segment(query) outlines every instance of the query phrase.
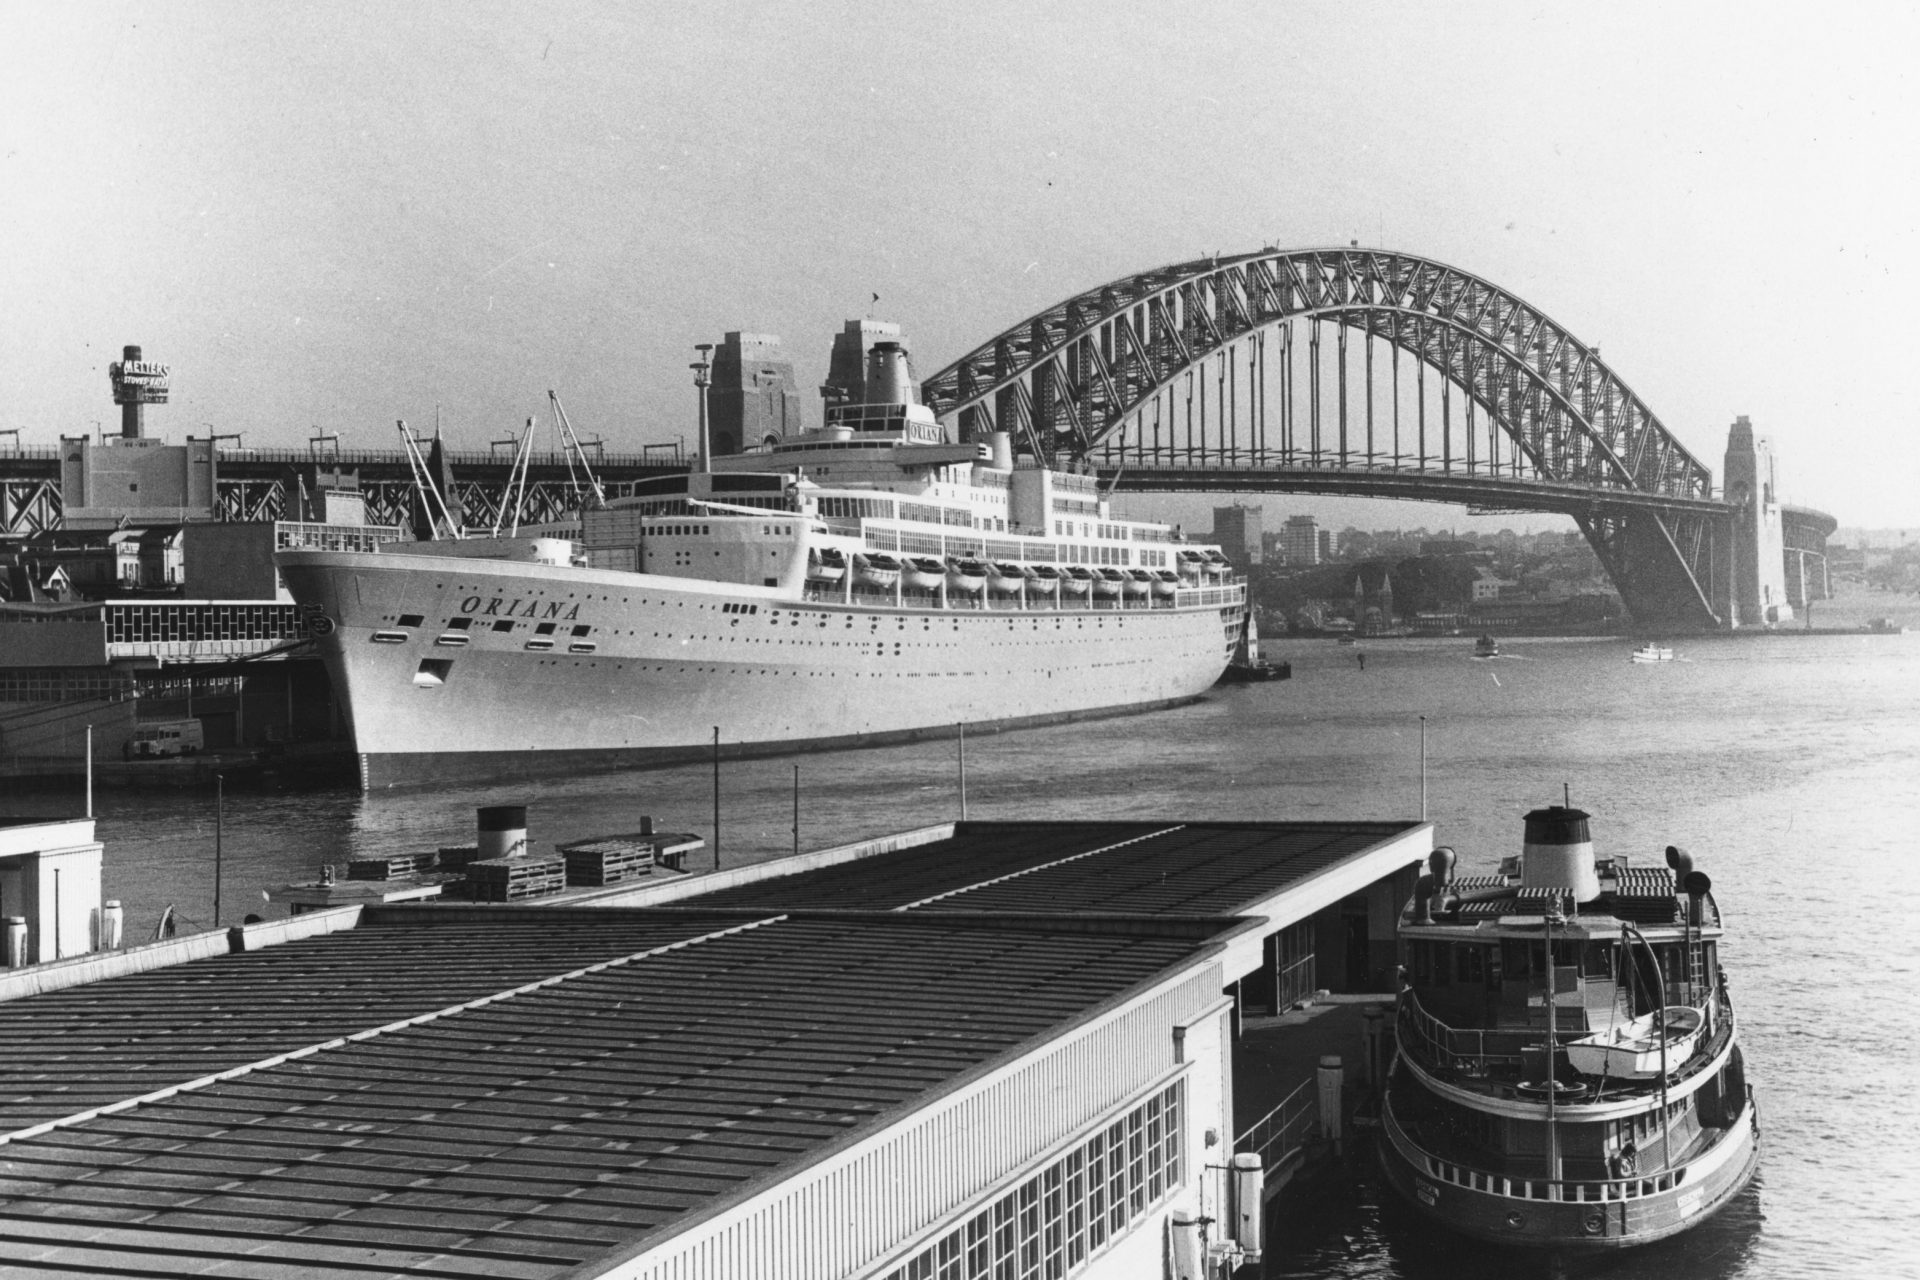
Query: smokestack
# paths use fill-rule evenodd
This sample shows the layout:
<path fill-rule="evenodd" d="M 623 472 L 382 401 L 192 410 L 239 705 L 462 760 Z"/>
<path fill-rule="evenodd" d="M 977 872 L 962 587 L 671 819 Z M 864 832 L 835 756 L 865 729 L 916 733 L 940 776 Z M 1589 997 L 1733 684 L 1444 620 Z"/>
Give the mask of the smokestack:
<path fill-rule="evenodd" d="M 121 433 L 123 439 L 139 439 L 144 437 L 144 402 L 136 395 L 123 401 L 121 405 L 122 412 Z M 142 348 L 138 345 L 125 345 L 123 349 L 123 363 L 139 363 L 142 359 Z"/>
<path fill-rule="evenodd" d="M 874 344 L 870 352 L 866 376 L 865 404 L 910 404 L 914 402 L 910 375 L 907 368 L 906 354 L 898 342 L 885 341 Z"/>
<path fill-rule="evenodd" d="M 1580 810 L 1559 805 L 1532 811 L 1525 816 L 1525 827 L 1521 884 L 1523 888 L 1555 888 L 1571 891 L 1578 903 L 1592 902 L 1600 893 L 1588 821 L 1590 815 Z"/>

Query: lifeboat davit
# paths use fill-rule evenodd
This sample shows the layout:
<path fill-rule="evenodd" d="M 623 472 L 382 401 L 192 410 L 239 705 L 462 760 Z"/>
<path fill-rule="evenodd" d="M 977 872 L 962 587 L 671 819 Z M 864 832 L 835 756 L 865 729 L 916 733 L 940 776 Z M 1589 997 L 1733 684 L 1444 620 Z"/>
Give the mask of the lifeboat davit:
<path fill-rule="evenodd" d="M 1180 585 L 1181 579 L 1179 574 L 1169 568 L 1153 571 L 1153 590 L 1156 596 L 1173 597 Z"/>
<path fill-rule="evenodd" d="M 853 558 L 856 584 L 874 589 L 891 591 L 899 580 L 901 567 L 899 561 L 891 555 L 877 552 L 856 553 Z"/>
<path fill-rule="evenodd" d="M 982 590 L 988 579 L 988 567 L 980 561 L 956 556 L 949 558 L 947 580 L 950 590 L 975 595 Z"/>
<path fill-rule="evenodd" d="M 931 557 L 910 557 L 904 557 L 901 569 L 901 574 L 904 585 L 914 590 L 936 591 L 945 583 L 947 575 L 946 566 L 940 559 Z"/>
<path fill-rule="evenodd" d="M 1126 579 L 1122 587 L 1129 596 L 1145 596 L 1153 590 L 1154 577 L 1150 571 L 1142 568 L 1125 569 Z"/>
<path fill-rule="evenodd" d="M 847 557 L 839 547 L 810 548 L 808 558 L 807 578 L 811 581 L 827 583 L 839 582 L 844 576 L 847 568 Z"/>
<path fill-rule="evenodd" d="M 1231 562 L 1220 552 L 1216 550 L 1208 550 L 1205 554 L 1204 570 L 1212 578 L 1224 578 L 1232 572 Z"/>
<path fill-rule="evenodd" d="M 998 594 L 1013 595 L 1021 593 L 1025 588 L 1027 581 L 1027 575 L 1020 565 L 1007 562 L 996 562 L 987 566 L 987 583 L 991 590 Z"/>
<path fill-rule="evenodd" d="M 1067 565 L 1060 569 L 1060 581 L 1062 589 L 1068 593 L 1078 596 L 1086 595 L 1094 583 L 1094 574 L 1087 567 L 1079 565 Z"/>
<path fill-rule="evenodd" d="M 1101 567 L 1094 570 L 1093 588 L 1095 595 L 1107 598 L 1118 598 L 1127 582 L 1126 576 L 1120 569 L 1112 567 Z"/>
<path fill-rule="evenodd" d="M 1202 552 L 1188 549 L 1184 549 L 1178 552 L 1177 572 L 1181 577 L 1197 582 L 1207 575 L 1208 556 Z"/>
<path fill-rule="evenodd" d="M 1050 600 L 1060 587 L 1062 580 L 1061 570 L 1052 565 L 1044 564 L 1025 565 L 1025 572 L 1030 600 L 1034 598 Z"/>

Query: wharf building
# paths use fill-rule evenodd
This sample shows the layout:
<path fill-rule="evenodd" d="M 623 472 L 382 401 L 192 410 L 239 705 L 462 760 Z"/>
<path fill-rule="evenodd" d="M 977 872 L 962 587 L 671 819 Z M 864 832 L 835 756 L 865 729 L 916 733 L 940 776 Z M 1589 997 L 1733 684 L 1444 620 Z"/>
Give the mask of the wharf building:
<path fill-rule="evenodd" d="M 321 664 L 303 653 L 308 627 L 273 566 L 273 552 L 288 548 L 366 549 L 401 536 L 399 529 L 370 524 L 351 476 L 318 466 L 290 487 L 289 519 L 222 523 L 217 509 L 218 457 L 213 437 L 174 444 L 146 435 L 145 409 L 167 401 L 171 370 L 130 345 L 110 368 L 115 400 L 123 412 L 119 436 L 63 438 L 59 467 L 65 527 L 0 542 L 0 772 L 16 776 L 83 772 L 89 739 L 96 762 L 111 772 L 132 752 L 145 727 L 194 721 L 197 746 L 298 752 L 343 747 L 344 727 Z"/>
<path fill-rule="evenodd" d="M 1433 832 L 1417 822 L 1190 822 L 952 823 L 721 873 L 656 876 L 529 905 L 355 905 L 0 974 L 0 1233 L 20 1273 L 214 1273 L 237 1277 L 761 1277 L 769 1280 L 1209 1277 L 1261 1253 L 1269 1196 L 1299 1161 L 1316 1094 L 1362 1072 L 1314 1057 L 1278 1106 L 1251 1086 L 1272 1068 L 1245 1053 L 1246 1022 L 1323 988 L 1377 991 L 1390 979 L 1398 914 Z"/>

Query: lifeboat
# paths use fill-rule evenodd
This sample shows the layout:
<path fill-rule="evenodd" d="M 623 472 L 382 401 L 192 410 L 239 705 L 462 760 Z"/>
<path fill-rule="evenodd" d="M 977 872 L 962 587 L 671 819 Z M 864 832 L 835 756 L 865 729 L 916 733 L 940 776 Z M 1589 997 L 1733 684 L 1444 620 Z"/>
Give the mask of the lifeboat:
<path fill-rule="evenodd" d="M 1089 568 L 1079 565 L 1067 565 L 1060 568 L 1060 583 L 1063 590 L 1072 595 L 1085 596 L 1092 587 L 1095 575 Z"/>
<path fill-rule="evenodd" d="M 1118 598 L 1127 582 L 1127 578 L 1122 570 L 1112 567 L 1101 567 L 1093 570 L 1093 589 L 1096 596 L 1107 598 Z"/>
<path fill-rule="evenodd" d="M 978 594 L 988 580 L 988 567 L 980 561 L 956 556 L 949 558 L 947 578 L 949 589 L 967 594 Z"/>
<path fill-rule="evenodd" d="M 904 585 L 912 590 L 937 591 L 946 581 L 947 573 L 945 564 L 936 557 L 910 556 L 903 559 L 901 569 L 901 577 Z"/>
<path fill-rule="evenodd" d="M 996 562 L 987 566 L 987 586 L 997 594 L 1013 595 L 1021 593 L 1025 588 L 1027 581 L 1027 575 L 1019 565 L 1007 562 Z"/>
<path fill-rule="evenodd" d="M 1683 1005 L 1669 1005 L 1662 1012 L 1615 1024 L 1601 1032 L 1564 1045 L 1568 1062 L 1583 1075 L 1640 1080 L 1658 1078 L 1663 1064 L 1670 1074 L 1690 1057 L 1703 1030 L 1704 1016 L 1700 1010 Z"/>
<path fill-rule="evenodd" d="M 1154 595 L 1162 597 L 1171 598 L 1179 588 L 1181 579 L 1178 573 L 1170 569 L 1152 570 Z"/>
<path fill-rule="evenodd" d="M 1141 568 L 1125 569 L 1126 580 L 1122 587 L 1128 596 L 1146 596 L 1153 590 L 1155 578 L 1151 571 Z"/>
<path fill-rule="evenodd" d="M 1210 549 L 1205 553 L 1203 569 L 1209 577 L 1217 579 L 1224 578 L 1232 572 L 1231 562 L 1219 551 Z"/>
<path fill-rule="evenodd" d="M 847 568 L 847 558 L 844 552 L 838 547 L 810 548 L 808 558 L 807 579 L 814 582 L 831 583 L 839 582 L 844 576 Z"/>
<path fill-rule="evenodd" d="M 893 556 L 878 552 L 856 553 L 853 559 L 856 585 L 878 590 L 892 591 L 900 578 L 901 563 Z"/>
<path fill-rule="evenodd" d="M 1061 570 L 1050 564 L 1032 564 L 1024 567 L 1030 599 L 1037 598 L 1050 600 L 1060 587 L 1062 580 Z"/>
<path fill-rule="evenodd" d="M 1209 558 L 1204 552 L 1184 548 L 1177 553 L 1178 558 L 1177 571 L 1182 578 L 1197 581 L 1205 577 Z"/>

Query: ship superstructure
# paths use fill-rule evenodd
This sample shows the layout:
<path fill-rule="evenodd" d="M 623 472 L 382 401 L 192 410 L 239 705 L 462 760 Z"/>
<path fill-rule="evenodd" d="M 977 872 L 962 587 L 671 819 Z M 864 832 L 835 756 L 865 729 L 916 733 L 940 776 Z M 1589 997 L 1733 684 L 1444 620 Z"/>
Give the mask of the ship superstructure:
<path fill-rule="evenodd" d="M 1501 1243 L 1579 1252 L 1650 1242 L 1685 1229 L 1722 1207 L 1749 1183 L 1757 1166 L 1759 1125 L 1719 952 L 1724 930 L 1709 878 L 1678 848 L 1667 849 L 1667 866 L 1635 867 L 1624 857 L 1595 858 L 1586 812 L 1555 805 L 1527 815 L 1524 854 L 1505 861 L 1500 875 L 1453 878 L 1454 851 L 1437 848 L 1399 925 L 1406 974 L 1396 1016 L 1397 1053 L 1385 1093 L 1379 1147 L 1385 1178 L 1417 1210 L 1464 1234 Z"/>
<path fill-rule="evenodd" d="M 1200 695 L 1220 674 L 1246 628 L 1246 591 L 1217 547 L 1185 542 L 1174 528 L 1115 516 L 1095 477 L 1014 458 L 1006 436 L 956 443 L 915 395 L 903 345 L 851 323 L 867 362 L 855 381 L 836 351 L 837 399 L 820 428 L 773 436 L 584 512 L 577 537 L 466 538 L 385 546 L 376 554 L 289 552 L 278 558 L 290 590 L 317 625 L 323 654 L 347 705 L 367 787 L 673 761 L 722 752 L 769 753 L 810 745 L 855 745 L 951 731 L 959 724 L 1032 723 L 1174 703 Z"/>

